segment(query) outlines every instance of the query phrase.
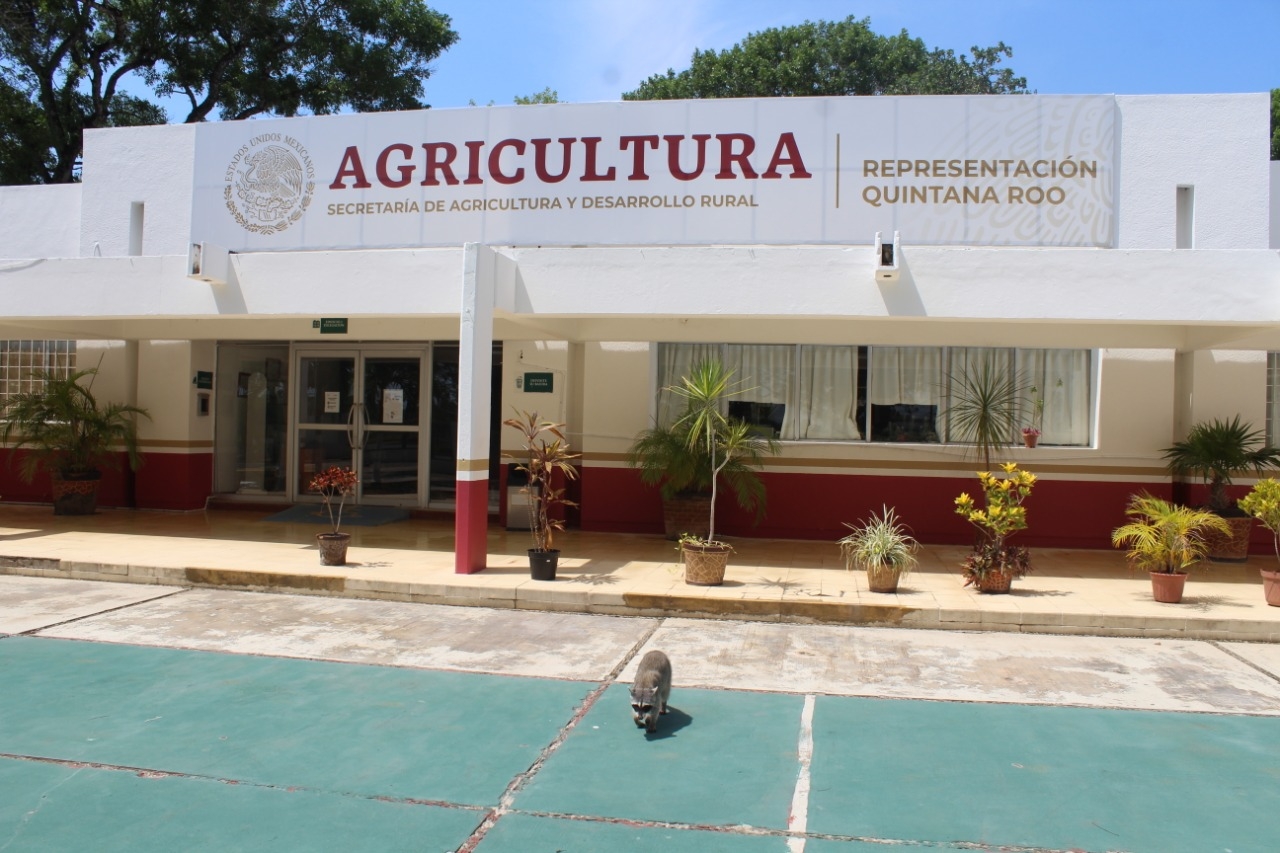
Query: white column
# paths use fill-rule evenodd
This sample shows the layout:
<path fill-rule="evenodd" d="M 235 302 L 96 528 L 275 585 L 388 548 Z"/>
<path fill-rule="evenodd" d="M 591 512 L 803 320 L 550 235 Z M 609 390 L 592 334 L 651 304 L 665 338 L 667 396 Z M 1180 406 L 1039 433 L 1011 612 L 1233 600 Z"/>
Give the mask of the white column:
<path fill-rule="evenodd" d="M 455 534 L 455 572 L 474 573 L 485 569 L 488 519 L 490 416 L 495 266 L 495 254 L 490 248 L 470 242 L 465 245 L 460 318 L 458 413 Z"/>

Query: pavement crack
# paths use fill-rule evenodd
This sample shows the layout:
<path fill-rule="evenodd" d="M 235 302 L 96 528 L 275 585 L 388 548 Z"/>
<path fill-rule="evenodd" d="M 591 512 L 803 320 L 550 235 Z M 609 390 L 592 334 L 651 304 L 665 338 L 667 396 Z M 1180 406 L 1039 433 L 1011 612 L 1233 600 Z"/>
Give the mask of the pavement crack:
<path fill-rule="evenodd" d="M 500 797 L 497 807 L 488 813 L 465 842 L 457 849 L 457 853 L 472 853 L 495 824 L 505 815 L 513 811 L 512 805 L 516 797 L 567 739 L 572 732 L 608 688 L 614 684 L 620 674 L 663 624 L 666 619 L 658 618 L 637 640 L 599 684 L 589 692 L 570 718 L 528 768 L 514 777 Z"/>
<path fill-rule="evenodd" d="M 50 624 L 44 625 L 21 632 L 15 636 L 37 636 L 41 632 L 127 609 L 143 604 L 151 603 L 191 591 L 187 588 L 181 588 L 138 601 L 134 601 L 117 606 L 108 608 Z"/>
<path fill-rule="evenodd" d="M 147 779 L 163 779 L 170 778 L 212 782 L 268 790 L 317 793 L 396 804 L 430 806 L 449 809 L 476 812 L 487 811 L 488 807 L 438 800 L 409 797 L 401 797 L 324 788 L 312 786 L 269 783 L 187 772 L 107 763 L 0 752 L 0 760 L 10 760 L 65 767 L 76 771 L 91 770 L 126 773 Z M 73 775 L 59 784 L 65 784 Z"/>
<path fill-rule="evenodd" d="M 1275 682 L 1280 683 L 1280 676 L 1269 670 L 1238 654 L 1217 641 L 1207 641 L 1209 645 L 1238 661 L 1246 665 Z"/>

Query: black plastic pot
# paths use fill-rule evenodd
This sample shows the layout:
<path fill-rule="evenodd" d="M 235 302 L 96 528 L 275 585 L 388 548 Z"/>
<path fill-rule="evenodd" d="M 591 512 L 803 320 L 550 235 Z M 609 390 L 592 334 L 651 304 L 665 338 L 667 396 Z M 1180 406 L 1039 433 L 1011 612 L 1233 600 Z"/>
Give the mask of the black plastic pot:
<path fill-rule="evenodd" d="M 554 581 L 556 577 L 556 572 L 560 551 L 556 549 L 546 550 L 528 549 L 531 576 L 532 580 Z"/>

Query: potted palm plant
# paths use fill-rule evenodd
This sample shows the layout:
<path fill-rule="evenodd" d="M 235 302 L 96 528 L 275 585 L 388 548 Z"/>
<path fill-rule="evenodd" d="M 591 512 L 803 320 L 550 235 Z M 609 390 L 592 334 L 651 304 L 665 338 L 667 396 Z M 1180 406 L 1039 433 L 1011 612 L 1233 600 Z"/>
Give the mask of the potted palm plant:
<path fill-rule="evenodd" d="M 710 504 L 712 466 L 702 441 L 690 441 L 689 421 L 681 421 L 678 426 L 655 426 L 638 434 L 628 453 L 628 465 L 639 470 L 641 481 L 647 485 L 659 487 L 663 510 L 664 531 L 667 539 L 676 540 L 683 533 L 707 539 Z M 721 478 L 731 489 L 739 506 L 761 518 L 765 503 L 765 489 L 757 474 L 758 458 L 747 455 L 724 460 Z"/>
<path fill-rule="evenodd" d="M 1185 439 L 1162 451 L 1171 473 L 1178 475 L 1188 474 L 1200 477 L 1209 489 L 1208 510 L 1225 519 L 1228 526 L 1227 533 L 1220 533 L 1216 527 L 1209 535 L 1208 554 L 1211 560 L 1225 562 L 1243 562 L 1247 559 L 1252 517 L 1238 508 L 1226 493 L 1234 476 L 1252 471 L 1260 476 L 1268 469 L 1280 466 L 1280 449 L 1266 446 L 1264 433 L 1245 423 L 1237 415 L 1230 421 L 1218 420 L 1193 424 Z"/>
<path fill-rule="evenodd" d="M 332 466 L 314 476 L 308 484 L 308 490 L 321 496 L 330 519 L 331 531 L 316 535 L 322 565 L 331 566 L 345 565 L 351 534 L 340 531 L 341 518 L 346 498 L 354 493 L 358 482 L 358 475 L 349 467 Z M 337 502 L 336 512 L 333 505 L 335 498 Z"/>
<path fill-rule="evenodd" d="M 1257 482 L 1246 497 L 1238 501 L 1239 508 L 1261 522 L 1273 534 L 1273 543 L 1277 558 L 1280 559 L 1280 483 L 1271 477 Z M 1280 571 L 1272 569 L 1260 569 L 1264 587 L 1264 594 L 1267 605 L 1280 606 Z"/>
<path fill-rule="evenodd" d="M 978 529 L 979 539 L 962 566 L 966 581 L 965 586 L 974 585 L 980 593 L 1009 593 L 1013 579 L 1024 577 L 1031 569 L 1029 553 L 1025 547 L 1009 545 L 1007 539 L 1017 532 L 1027 528 L 1026 511 L 1022 504 L 1032 491 L 1036 478 L 1031 472 L 1019 469 L 1017 464 L 1012 462 L 1001 465 L 1002 474 L 996 475 L 989 472 L 978 472 L 984 495 L 984 506 L 979 507 L 970 495 L 963 493 L 955 499 L 955 511 Z"/>
<path fill-rule="evenodd" d="M 1112 532 L 1112 543 L 1118 547 L 1128 547 L 1127 558 L 1133 568 L 1150 572 L 1154 600 L 1163 603 L 1177 603 L 1181 601 L 1189 568 L 1203 560 L 1207 553 L 1206 533 L 1212 531 L 1227 532 L 1228 526 L 1224 519 L 1211 511 L 1191 508 L 1174 504 L 1146 493 L 1131 496 L 1126 514 L 1132 520 Z"/>
<path fill-rule="evenodd" d="M 136 418 L 149 416 L 145 409 L 118 403 L 100 404 L 91 391 L 97 368 L 91 368 L 60 376 L 51 371 L 41 371 L 31 374 L 38 386 L 37 390 L 11 395 L 4 405 L 3 414 L 5 421 L 0 439 L 18 449 L 26 449 L 19 471 L 24 481 L 30 483 L 41 469 L 51 475 L 54 515 L 82 515 L 95 513 L 102 467 L 119 465 L 116 447 L 123 448 L 131 470 L 136 470 L 141 463 L 137 443 Z"/>
<path fill-rule="evenodd" d="M 577 479 L 577 470 L 571 462 L 580 455 L 570 452 L 569 443 L 563 432 L 565 425 L 539 419 L 538 413 L 520 412 L 517 417 L 506 420 L 504 424 L 518 430 L 524 443 L 526 461 L 515 467 L 527 476 L 526 485 L 520 490 L 530 499 L 530 526 L 534 547 L 528 550 L 531 576 L 535 580 L 555 580 L 560 551 L 553 547 L 554 532 L 565 530 L 564 520 L 557 514 L 558 508 L 578 505 L 565 497 L 565 489 L 555 483 L 557 473 L 567 480 Z"/>
<path fill-rule="evenodd" d="M 906 527 L 898 520 L 895 509 L 885 506 L 879 516 L 873 513 L 868 520 L 857 526 L 845 523 L 853 532 L 838 541 L 847 570 L 860 569 L 866 571 L 871 592 L 896 593 L 901 578 L 906 576 L 917 563 L 915 555 L 919 543 L 908 534 Z"/>
<path fill-rule="evenodd" d="M 723 410 L 728 397 L 743 390 L 741 385 L 732 381 L 732 372 L 716 359 L 709 359 L 698 364 L 671 391 L 684 399 L 687 405 L 685 412 L 673 427 L 685 436 L 689 448 L 700 448 L 710 489 L 707 536 L 686 533 L 680 537 L 686 583 L 694 585 L 717 585 L 722 584 L 732 546 L 715 538 L 715 513 L 718 481 L 730 466 L 759 467 L 765 453 L 776 454 L 780 448 L 776 441 L 759 435 L 744 421 L 728 417 Z M 762 512 L 764 495 L 762 490 L 756 507 Z"/>

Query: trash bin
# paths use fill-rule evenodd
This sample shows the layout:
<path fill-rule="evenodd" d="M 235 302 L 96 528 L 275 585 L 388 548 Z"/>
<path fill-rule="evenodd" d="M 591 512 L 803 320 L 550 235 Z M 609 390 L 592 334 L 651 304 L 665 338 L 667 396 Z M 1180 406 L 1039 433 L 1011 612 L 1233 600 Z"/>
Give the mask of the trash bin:
<path fill-rule="evenodd" d="M 518 470 L 516 464 L 509 464 L 507 474 L 507 513 L 506 529 L 511 530 L 529 530 L 531 518 L 531 506 L 530 495 L 524 491 L 528 481 L 525 471 Z"/>

